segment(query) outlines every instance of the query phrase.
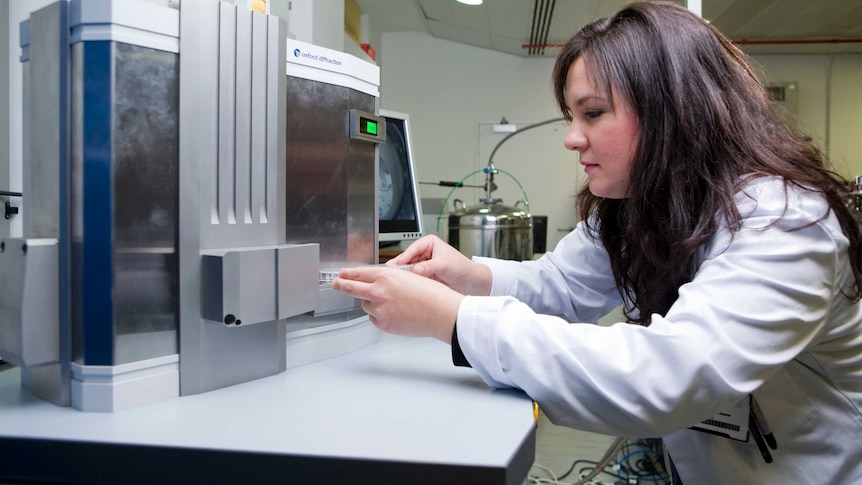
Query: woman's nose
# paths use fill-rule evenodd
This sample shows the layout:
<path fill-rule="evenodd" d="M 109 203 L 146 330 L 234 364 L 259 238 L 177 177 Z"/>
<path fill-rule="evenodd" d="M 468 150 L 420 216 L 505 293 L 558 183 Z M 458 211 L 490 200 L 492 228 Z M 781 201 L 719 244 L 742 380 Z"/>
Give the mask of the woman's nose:
<path fill-rule="evenodd" d="M 568 150 L 579 151 L 579 152 L 585 149 L 587 144 L 587 140 L 577 121 L 578 120 L 573 120 L 567 133 L 564 140 L 564 145 Z"/>

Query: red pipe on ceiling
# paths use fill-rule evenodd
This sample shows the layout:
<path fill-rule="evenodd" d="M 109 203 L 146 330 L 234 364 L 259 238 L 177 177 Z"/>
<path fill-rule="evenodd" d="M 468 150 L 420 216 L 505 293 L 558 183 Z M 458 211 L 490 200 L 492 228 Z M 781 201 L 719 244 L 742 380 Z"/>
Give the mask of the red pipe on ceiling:
<path fill-rule="evenodd" d="M 741 45 L 765 45 L 769 44 L 774 45 L 803 44 L 829 44 L 852 43 L 862 43 L 862 39 L 824 39 L 802 40 L 753 40 L 743 39 L 741 40 L 733 41 L 733 43 Z"/>
<path fill-rule="evenodd" d="M 856 43 L 862 43 L 862 39 L 826 39 L 804 40 L 755 40 L 744 39 L 733 41 L 734 44 L 743 45 L 781 45 L 804 44 L 833 44 Z M 526 49 L 541 48 L 560 48 L 566 44 L 560 43 L 546 43 L 544 44 L 522 44 L 522 48 Z"/>

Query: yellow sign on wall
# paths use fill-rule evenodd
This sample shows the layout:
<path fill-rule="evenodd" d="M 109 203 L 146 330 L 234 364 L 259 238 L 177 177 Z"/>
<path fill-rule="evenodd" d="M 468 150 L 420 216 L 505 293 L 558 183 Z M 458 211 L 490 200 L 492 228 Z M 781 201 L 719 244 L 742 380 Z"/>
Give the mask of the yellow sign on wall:
<path fill-rule="evenodd" d="M 356 0 L 345 0 L 344 5 L 344 30 L 357 44 L 361 44 L 361 10 Z"/>

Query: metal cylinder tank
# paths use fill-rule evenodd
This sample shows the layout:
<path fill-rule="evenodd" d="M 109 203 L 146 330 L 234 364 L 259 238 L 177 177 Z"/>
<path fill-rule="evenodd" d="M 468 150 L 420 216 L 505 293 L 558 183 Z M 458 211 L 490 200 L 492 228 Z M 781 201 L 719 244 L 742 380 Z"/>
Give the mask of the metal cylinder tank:
<path fill-rule="evenodd" d="M 501 199 L 484 198 L 478 205 L 467 207 L 457 198 L 454 203 L 455 211 L 449 215 L 449 243 L 468 257 L 481 256 L 515 260 L 528 260 L 532 258 L 533 249 L 532 218 L 522 200 L 517 202 L 514 207 L 503 205 Z"/>

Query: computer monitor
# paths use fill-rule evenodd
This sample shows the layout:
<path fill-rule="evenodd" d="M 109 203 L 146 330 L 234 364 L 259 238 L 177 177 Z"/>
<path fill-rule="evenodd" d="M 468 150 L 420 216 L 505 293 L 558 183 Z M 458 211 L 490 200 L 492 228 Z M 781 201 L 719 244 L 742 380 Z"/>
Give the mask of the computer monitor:
<path fill-rule="evenodd" d="M 379 113 L 386 121 L 386 140 L 379 148 L 378 171 L 378 186 L 379 196 L 378 207 L 379 223 L 378 228 L 380 245 L 384 246 L 418 238 L 423 234 L 421 206 L 413 156 L 409 117 L 407 114 L 381 109 Z"/>

